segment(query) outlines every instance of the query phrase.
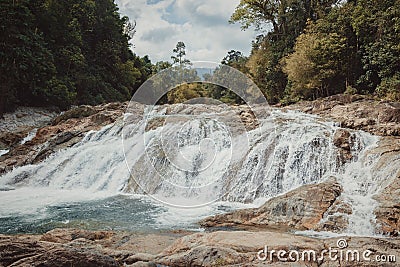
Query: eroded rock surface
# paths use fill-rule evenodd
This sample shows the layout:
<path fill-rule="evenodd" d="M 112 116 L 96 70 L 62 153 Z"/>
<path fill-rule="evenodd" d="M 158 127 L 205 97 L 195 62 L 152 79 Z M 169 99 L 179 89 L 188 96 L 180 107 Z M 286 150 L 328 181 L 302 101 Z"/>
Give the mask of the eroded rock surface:
<path fill-rule="evenodd" d="M 142 235 L 129 233 L 103 232 L 94 232 L 71 229 L 57 229 L 43 235 L 30 235 L 8 236 L 0 235 L 0 266 L 156 266 L 279 266 L 395 266 L 393 260 L 399 258 L 400 238 L 387 239 L 383 238 L 349 237 L 343 237 L 320 239 L 273 231 L 220 231 L 209 233 L 181 234 L 171 233 Z M 360 259 L 350 257 L 347 261 L 340 258 L 337 252 L 337 258 L 332 258 L 326 253 L 321 257 L 322 250 L 334 250 L 343 251 L 343 256 L 349 251 L 358 251 Z M 369 250 L 368 258 L 373 259 L 378 255 L 391 256 L 392 263 L 386 262 L 382 263 L 374 262 L 373 265 L 362 257 L 362 252 Z M 288 252 L 296 250 L 299 254 L 298 261 L 294 262 L 288 258 L 288 254 L 282 256 L 289 262 L 279 260 L 277 253 L 280 249 Z M 348 245 L 342 249 L 338 248 L 338 242 L 342 238 Z M 304 251 L 308 251 L 304 257 L 301 256 Z M 266 256 L 264 251 L 269 252 Z"/>
<path fill-rule="evenodd" d="M 298 110 L 306 113 L 315 114 L 329 120 L 335 121 L 340 123 L 341 127 L 366 131 L 376 135 L 385 136 L 400 136 L 400 103 L 396 102 L 380 101 L 369 99 L 365 96 L 355 95 L 336 95 L 312 101 L 304 101 L 286 107 L 283 109 Z"/>
<path fill-rule="evenodd" d="M 199 224 L 205 227 L 248 226 L 257 226 L 264 227 L 268 226 L 279 227 L 287 227 L 304 230 L 314 229 L 318 224 L 327 210 L 333 205 L 342 192 L 342 188 L 333 177 L 327 181 L 319 184 L 307 185 L 298 188 L 283 195 L 272 198 L 259 208 L 239 210 L 207 218 L 201 221 Z"/>
<path fill-rule="evenodd" d="M 384 234 L 388 234 L 398 236 L 400 232 L 400 138 L 391 138 L 386 138 L 381 141 L 379 146 L 374 151 L 380 153 L 379 164 L 375 175 L 379 175 L 379 172 L 386 172 L 388 178 L 382 186 L 382 190 L 376 194 L 374 198 L 378 201 L 378 205 L 375 209 L 375 213 L 377 221 L 377 227 L 380 232 Z"/>

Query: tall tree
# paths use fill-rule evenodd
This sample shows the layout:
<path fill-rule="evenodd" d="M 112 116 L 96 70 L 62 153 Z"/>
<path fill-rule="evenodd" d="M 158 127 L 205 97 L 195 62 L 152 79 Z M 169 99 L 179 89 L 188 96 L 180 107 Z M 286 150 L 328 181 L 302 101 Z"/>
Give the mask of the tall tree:
<path fill-rule="evenodd" d="M 392 96 L 391 98 L 399 99 L 400 97 L 400 40 L 400 0 L 387 0 L 383 1 L 373 0 L 358 0 L 356 4 L 353 16 L 353 25 L 357 35 L 359 50 L 362 59 L 363 67 L 363 72 L 359 80 L 359 85 L 360 89 L 367 93 L 372 93 L 377 87 L 377 94 L 382 97 L 386 95 Z"/>
<path fill-rule="evenodd" d="M 180 41 L 179 41 L 176 46 L 173 50 L 173 53 L 175 53 L 175 55 L 171 56 L 172 61 L 173 59 L 173 64 L 186 65 L 190 64 L 190 62 L 189 60 L 185 58 L 186 54 L 186 46 L 184 42 Z"/>

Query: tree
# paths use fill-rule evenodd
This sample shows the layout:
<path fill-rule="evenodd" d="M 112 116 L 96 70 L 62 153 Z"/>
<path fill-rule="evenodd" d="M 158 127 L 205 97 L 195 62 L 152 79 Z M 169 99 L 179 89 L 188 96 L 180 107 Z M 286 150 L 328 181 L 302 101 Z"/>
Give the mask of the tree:
<path fill-rule="evenodd" d="M 17 105 L 35 105 L 39 106 L 54 105 L 63 109 L 67 108 L 72 104 L 97 104 L 109 101 L 124 101 L 130 99 L 130 95 L 152 74 L 152 65 L 148 57 L 138 57 L 131 52 L 129 41 L 135 33 L 135 23 L 130 23 L 128 17 L 121 17 L 113 0 L 70 0 L 66 1 L 44 0 L 24 0 L 12 1 L 0 0 L 1 25 L 0 30 L 1 37 L 0 48 L 0 74 L 1 84 L 0 113 L 10 110 Z"/>
<path fill-rule="evenodd" d="M 186 54 L 186 46 L 183 41 L 179 41 L 176 46 L 173 50 L 173 53 L 177 54 L 173 56 L 171 56 L 172 61 L 173 59 L 173 64 L 185 65 L 189 65 L 190 63 L 190 61 L 185 58 Z"/>
<path fill-rule="evenodd" d="M 346 5 L 334 8 L 330 13 L 315 22 L 309 21 L 305 32 L 298 37 L 295 45 L 294 52 L 287 56 L 281 61 L 284 66 L 284 71 L 288 76 L 290 82 L 288 88 L 289 97 L 293 100 L 302 99 L 312 99 L 323 96 L 328 96 L 333 94 L 345 92 L 346 88 L 354 88 L 361 69 L 361 62 L 357 54 L 357 39 L 353 28 L 351 24 L 351 18 L 354 8 L 352 4 L 346 4 Z"/>
<path fill-rule="evenodd" d="M 37 105 L 41 103 L 50 105 L 53 101 L 57 104 L 62 106 L 69 103 L 73 94 L 65 88 L 61 86 L 55 86 L 56 81 L 53 78 L 55 71 L 54 61 L 51 51 L 46 47 L 46 43 L 41 33 L 35 26 L 35 16 L 29 8 L 30 4 L 29 0 L 13 1 L 1 0 L 1 20 L 0 35 L 2 38 L 0 44 L 0 77 L 1 81 L 0 90 L 1 97 L 0 104 L 0 114 L 11 109 L 17 105 Z"/>
<path fill-rule="evenodd" d="M 166 61 L 158 61 L 160 62 L 156 62 L 156 64 L 152 66 L 152 74 L 156 74 L 162 71 L 163 70 L 167 69 L 173 66 L 172 65 L 170 62 Z"/>
<path fill-rule="evenodd" d="M 356 2 L 352 23 L 357 35 L 358 44 L 363 66 L 363 72 L 358 81 L 359 88 L 368 94 L 376 91 L 377 95 L 381 97 L 389 96 L 389 98 L 396 99 L 400 98 L 400 94 L 399 90 L 400 85 L 399 81 L 400 73 L 400 36 L 399 32 L 400 26 L 400 0 L 394 0 L 376 1 L 372 0 L 360 0 Z"/>
<path fill-rule="evenodd" d="M 314 21 L 323 16 L 329 13 L 333 5 L 340 1 L 334 0 L 315 1 L 311 0 L 288 0 L 284 1 L 280 0 L 241 0 L 231 17 L 230 22 L 233 23 L 239 22 L 244 30 L 252 26 L 259 30 L 266 32 L 259 36 L 253 44 L 252 52 L 249 61 L 253 61 L 248 66 L 253 66 L 252 75 L 256 80 L 259 87 L 264 87 L 264 92 L 268 100 L 272 103 L 276 102 L 283 97 L 287 83 L 287 78 L 280 64 L 281 59 L 292 52 L 296 39 L 303 31 L 309 19 Z M 258 62 L 266 65 L 259 66 L 256 72 L 254 62 Z M 263 50 L 269 54 L 262 56 Z"/>

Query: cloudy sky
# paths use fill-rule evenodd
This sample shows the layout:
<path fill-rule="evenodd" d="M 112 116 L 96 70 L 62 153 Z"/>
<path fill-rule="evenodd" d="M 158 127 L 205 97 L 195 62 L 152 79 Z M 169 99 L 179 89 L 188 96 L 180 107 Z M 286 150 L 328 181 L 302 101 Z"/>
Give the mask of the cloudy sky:
<path fill-rule="evenodd" d="M 223 57 L 232 49 L 241 51 L 248 56 L 251 46 L 251 41 L 255 35 L 252 30 L 242 31 L 237 23 L 233 25 L 228 23 L 230 17 L 240 0 L 123 0 L 116 0 L 122 14 L 128 16 L 131 21 L 137 20 L 137 32 L 133 40 L 134 45 L 133 49 L 135 53 L 141 56 L 149 55 L 153 62 L 164 60 L 170 61 L 173 49 L 178 41 L 183 41 L 186 45 L 187 49 L 187 58 L 193 61 L 207 61 L 220 62 Z"/>

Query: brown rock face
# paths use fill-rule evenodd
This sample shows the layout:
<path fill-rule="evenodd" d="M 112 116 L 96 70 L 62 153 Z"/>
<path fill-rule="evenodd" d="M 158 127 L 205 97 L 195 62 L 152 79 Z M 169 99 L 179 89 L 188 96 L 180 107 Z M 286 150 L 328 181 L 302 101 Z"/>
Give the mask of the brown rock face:
<path fill-rule="evenodd" d="M 286 107 L 283 109 L 300 110 L 304 112 L 318 115 L 329 120 L 332 120 L 340 123 L 341 127 L 366 131 L 376 135 L 385 136 L 400 136 L 400 103 L 395 102 L 379 101 L 368 99 L 366 96 L 337 95 L 313 101 L 304 101 Z"/>
<path fill-rule="evenodd" d="M 344 163 L 352 159 L 353 157 L 351 153 L 351 142 L 352 144 L 351 136 L 350 132 L 344 129 L 337 129 L 333 137 L 333 143 L 335 146 L 339 148 L 339 162 Z"/>
<path fill-rule="evenodd" d="M 341 186 L 333 178 L 320 184 L 310 185 L 306 185 L 301 187 L 281 196 L 275 197 L 269 200 L 262 206 L 256 209 L 249 209 L 234 211 L 226 214 L 218 215 L 202 220 L 199 224 L 205 227 L 248 226 L 259 226 L 286 227 L 303 230 L 308 229 L 314 229 L 318 224 L 327 210 L 333 205 L 342 192 Z"/>
<path fill-rule="evenodd" d="M 395 256 L 398 260 L 400 245 L 400 238 L 394 238 L 389 239 L 381 238 L 346 237 L 323 239 L 319 239 L 286 233 L 271 231 L 221 231 L 209 233 L 199 233 L 186 235 L 168 234 L 156 234 L 142 235 L 129 233 L 103 232 L 94 232 L 70 229 L 58 229 L 42 235 L 30 235 L 8 236 L 0 235 L 0 266 L 39 266 L 44 267 L 63 266 L 182 266 L 308 266 L 395 266 L 392 256 L 391 263 L 385 262 L 381 263 L 366 261 L 361 257 L 364 251 L 369 250 L 371 260 L 376 255 Z M 338 239 L 344 239 L 348 246 L 344 248 L 342 252 L 358 250 L 361 260 L 342 260 L 338 257 L 331 259 L 325 251 L 323 259 L 321 255 L 323 250 L 338 249 Z M 299 253 L 299 260 L 295 262 L 288 258 L 288 253 L 284 255 L 289 261 L 280 260 L 277 253 L 280 249 L 287 252 L 295 251 Z M 307 252 L 304 258 L 300 257 L 303 252 Z M 264 251 L 270 252 L 266 256 Z"/>
<path fill-rule="evenodd" d="M 398 250 L 400 247 L 400 239 L 363 238 L 357 237 L 322 239 L 318 239 L 291 234 L 263 231 L 256 232 L 240 231 L 228 232 L 218 231 L 220 232 L 205 233 L 189 235 L 177 240 L 174 244 L 159 254 L 155 261 L 160 264 L 168 266 L 304 266 L 390 266 L 386 261 L 381 263 L 375 262 L 371 265 L 370 261 L 362 259 L 362 253 L 367 250 L 371 251 L 371 260 L 376 254 L 393 255 L 398 258 Z M 347 241 L 348 247 L 343 249 L 345 256 L 348 251 L 359 251 L 361 261 L 353 260 L 340 260 L 339 257 L 330 259 L 327 255 L 321 259 L 321 253 L 324 249 L 329 250 L 329 248 L 340 250 L 337 245 L 339 239 L 343 239 Z M 293 261 L 288 258 L 288 251 L 298 251 L 300 256 L 304 251 L 311 251 L 315 252 L 316 258 L 305 256 L 305 260 Z M 287 261 L 280 260 L 277 254 L 278 250 L 283 250 L 286 254 Z M 258 254 L 262 250 L 267 251 L 268 256 L 263 252 Z M 273 249 L 275 251 L 272 255 L 270 254 Z"/>
<path fill-rule="evenodd" d="M 387 138 L 380 141 L 380 146 L 376 149 L 381 155 L 379 161 L 379 170 L 383 170 L 388 173 L 391 174 L 382 189 L 374 198 L 378 201 L 378 205 L 375 210 L 378 230 L 382 233 L 394 236 L 398 236 L 400 232 L 400 138 Z"/>

